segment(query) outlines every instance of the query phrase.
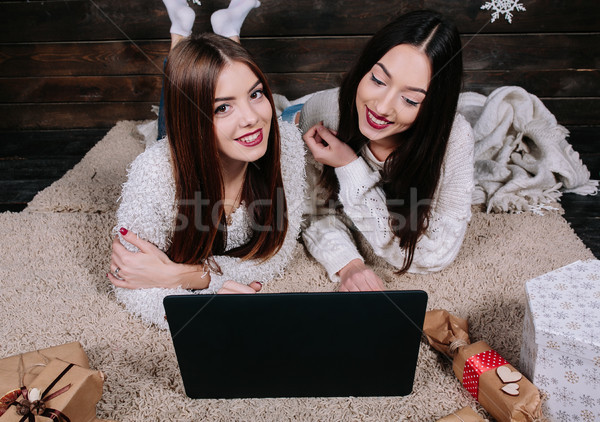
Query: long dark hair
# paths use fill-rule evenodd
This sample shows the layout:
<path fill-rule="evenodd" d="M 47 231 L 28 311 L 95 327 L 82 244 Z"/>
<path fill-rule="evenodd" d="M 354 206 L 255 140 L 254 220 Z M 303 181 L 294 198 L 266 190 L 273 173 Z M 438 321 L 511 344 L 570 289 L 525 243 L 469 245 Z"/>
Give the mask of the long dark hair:
<path fill-rule="evenodd" d="M 391 217 L 391 230 L 400 239 L 400 246 L 405 252 L 405 258 L 400 273 L 406 272 L 412 263 L 417 242 L 420 236 L 426 231 L 433 197 L 440 178 L 441 169 L 456 110 L 462 79 L 462 64 L 461 43 L 457 27 L 436 11 L 422 10 L 402 15 L 376 33 L 367 44 L 355 65 L 344 78 L 340 88 L 338 137 L 350 145 L 357 154 L 369 140 L 359 130 L 356 103 L 357 88 L 361 80 L 390 49 L 401 44 L 413 45 L 423 51 L 429 59 L 432 71 L 432 78 L 416 119 L 409 129 L 399 134 L 399 144 L 386 160 L 383 168 L 381 185 L 388 201 L 387 207 Z M 332 168 L 326 166 L 321 178 L 321 184 L 328 189 L 332 200 L 340 188 Z"/>
<path fill-rule="evenodd" d="M 287 209 L 280 166 L 280 137 L 272 94 L 265 77 L 245 48 L 230 39 L 207 33 L 195 38 L 181 41 L 169 54 L 165 71 L 165 110 L 167 135 L 170 147 L 175 181 L 178 214 L 172 242 L 167 253 L 174 262 L 199 265 L 214 255 L 225 255 L 247 259 L 265 260 L 274 255 L 282 246 L 287 229 Z M 214 125 L 214 101 L 218 79 L 222 69 L 232 62 L 239 62 L 248 66 L 263 84 L 264 94 L 271 104 L 272 114 L 267 151 L 263 157 L 248 165 L 241 198 L 247 205 L 254 228 L 250 241 L 243 245 L 226 251 L 226 228 L 223 204 L 224 192 L 223 172 Z"/>

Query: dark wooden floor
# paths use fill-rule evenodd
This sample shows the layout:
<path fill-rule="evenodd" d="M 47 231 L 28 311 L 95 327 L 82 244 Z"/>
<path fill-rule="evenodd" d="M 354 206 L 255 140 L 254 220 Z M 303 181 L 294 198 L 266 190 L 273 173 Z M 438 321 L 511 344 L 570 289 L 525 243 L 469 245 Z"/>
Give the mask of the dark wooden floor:
<path fill-rule="evenodd" d="M 22 210 L 38 191 L 42 190 L 61 177 L 78 162 L 108 132 L 108 128 L 98 129 L 27 131 L 0 131 L 0 211 L 10 211 L 17 212 Z"/>
<path fill-rule="evenodd" d="M 0 132 L 0 212 L 8 211 L 17 212 L 23 209 L 36 193 L 60 178 L 82 158 L 107 132 L 108 128 L 63 131 L 59 130 L 7 132 Z M 600 258 L 600 195 L 592 196 L 583 196 L 572 194 L 564 194 L 561 201 L 565 211 L 565 217 L 582 240 L 592 251 L 596 257 Z M 585 127 L 571 127 L 571 143 L 575 150 L 579 152 L 594 179 L 600 179 L 600 127 L 595 126 Z"/>
<path fill-rule="evenodd" d="M 562 206 L 565 210 L 565 218 L 583 241 L 591 250 L 598 259 L 600 259 L 600 194 L 593 196 L 584 196 L 573 194 L 564 194 L 561 199 Z M 600 180 L 600 127 L 596 126 L 590 126 L 588 127 L 575 127 L 569 128 L 571 132 L 569 140 L 575 150 L 579 153 L 582 160 L 590 172 L 592 179 Z"/>

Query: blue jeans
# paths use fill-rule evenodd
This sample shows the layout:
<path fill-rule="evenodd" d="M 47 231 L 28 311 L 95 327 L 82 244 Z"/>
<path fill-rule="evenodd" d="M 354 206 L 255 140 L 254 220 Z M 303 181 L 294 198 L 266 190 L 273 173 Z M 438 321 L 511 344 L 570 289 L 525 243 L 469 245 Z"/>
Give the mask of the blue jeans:
<path fill-rule="evenodd" d="M 298 113 L 299 113 L 303 106 L 303 104 L 298 104 L 287 107 L 283 110 L 281 116 L 282 120 L 285 121 L 295 124 L 295 118 L 297 114 Z"/>
<path fill-rule="evenodd" d="M 164 70 L 166 65 L 167 59 L 165 58 L 163 65 L 163 81 L 161 89 L 161 93 L 159 106 L 158 123 L 158 131 L 157 140 L 163 139 L 166 135 L 166 128 L 164 108 Z"/>

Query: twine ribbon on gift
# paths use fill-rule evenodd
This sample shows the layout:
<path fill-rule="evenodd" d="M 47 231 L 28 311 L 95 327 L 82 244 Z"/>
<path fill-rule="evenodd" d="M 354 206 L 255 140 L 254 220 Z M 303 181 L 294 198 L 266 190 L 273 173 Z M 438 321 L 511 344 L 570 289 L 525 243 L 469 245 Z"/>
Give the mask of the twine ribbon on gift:
<path fill-rule="evenodd" d="M 46 407 L 46 402 L 62 394 L 70 389 L 73 384 L 69 384 L 53 393 L 49 395 L 47 394 L 74 365 L 71 363 L 51 382 L 41 395 L 39 400 L 30 401 L 28 396 L 29 394 L 27 387 L 24 386 L 19 389 L 23 398 L 20 402 L 16 397 L 11 403 L 8 403 L 8 407 L 14 405 L 18 414 L 23 416 L 19 422 L 35 422 L 35 415 L 47 417 L 60 422 L 71 422 L 68 417 L 58 410 Z"/>
<path fill-rule="evenodd" d="M 37 363 L 25 368 L 24 358 L 23 354 L 20 354 L 17 368 L 17 372 L 19 375 L 20 385 L 25 385 L 25 377 L 29 372 L 32 368 L 39 367 L 45 367 L 50 360 L 49 358 L 39 351 L 35 351 L 44 359 L 45 363 Z M 21 388 L 17 388 L 6 393 L 0 399 L 0 416 L 2 416 L 8 409 L 11 404 L 20 397 L 22 393 Z"/>
<path fill-rule="evenodd" d="M 50 362 L 50 358 L 49 358 L 39 351 L 35 351 L 44 359 L 45 363 L 38 363 L 28 366 L 30 367 L 25 368 L 25 366 L 23 354 L 19 354 L 19 359 L 18 372 L 20 375 L 21 385 L 25 385 L 25 377 L 29 372 L 32 368 L 39 367 L 44 367 Z"/>
<path fill-rule="evenodd" d="M 459 419 L 460 422 L 465 422 L 465 420 L 455 412 L 453 412 L 452 415 Z"/>
<path fill-rule="evenodd" d="M 454 357 L 460 347 L 468 346 L 470 344 L 469 343 L 462 339 L 456 339 L 449 344 L 448 350 L 451 356 Z"/>
<path fill-rule="evenodd" d="M 482 373 L 494 369 L 500 366 L 507 365 L 508 361 L 503 358 L 494 350 L 488 350 L 472 356 L 466 360 L 463 372 L 463 385 L 471 394 L 474 398 L 478 400 L 479 388 L 479 380 Z"/>

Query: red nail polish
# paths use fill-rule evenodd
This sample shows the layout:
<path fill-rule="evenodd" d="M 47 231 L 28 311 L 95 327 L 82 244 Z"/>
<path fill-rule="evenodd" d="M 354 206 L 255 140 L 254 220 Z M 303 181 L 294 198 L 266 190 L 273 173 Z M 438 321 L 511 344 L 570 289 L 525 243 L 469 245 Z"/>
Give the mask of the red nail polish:
<path fill-rule="evenodd" d="M 119 231 L 122 235 L 126 235 L 128 232 L 128 230 L 122 227 L 122 228 L 119 229 Z"/>

